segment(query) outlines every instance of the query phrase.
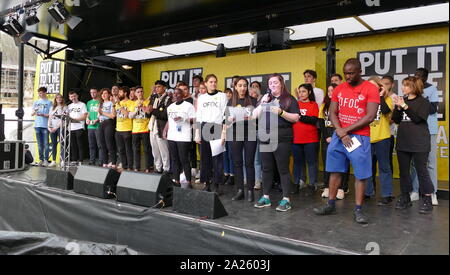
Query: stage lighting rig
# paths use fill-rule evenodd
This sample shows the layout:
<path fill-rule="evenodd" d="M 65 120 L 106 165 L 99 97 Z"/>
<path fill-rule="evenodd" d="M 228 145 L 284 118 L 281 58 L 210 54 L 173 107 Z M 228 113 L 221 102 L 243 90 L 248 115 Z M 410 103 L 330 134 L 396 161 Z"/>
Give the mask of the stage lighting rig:
<path fill-rule="evenodd" d="M 19 21 L 19 15 L 20 14 L 16 13 L 9 16 L 9 17 L 2 26 L 2 30 L 14 37 L 14 39 L 17 46 L 21 43 L 26 43 L 34 36 L 30 33 L 25 31 L 25 29 Z"/>
<path fill-rule="evenodd" d="M 55 1 L 48 9 L 48 11 L 53 18 L 60 24 L 68 23 L 67 24 L 72 31 L 82 20 L 81 18 L 74 16 L 71 15 L 69 11 L 65 8 L 64 4 L 58 1 Z"/>
<path fill-rule="evenodd" d="M 37 10 L 36 8 L 32 8 L 26 11 L 26 18 L 25 20 L 27 25 L 30 26 L 37 24 L 40 22 L 39 18 L 37 16 Z"/>

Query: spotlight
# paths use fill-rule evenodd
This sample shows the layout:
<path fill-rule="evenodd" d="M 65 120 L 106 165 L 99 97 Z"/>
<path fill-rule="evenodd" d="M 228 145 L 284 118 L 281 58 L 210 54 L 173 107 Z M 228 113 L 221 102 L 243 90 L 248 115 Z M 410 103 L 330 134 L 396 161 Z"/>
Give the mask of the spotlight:
<path fill-rule="evenodd" d="M 64 4 L 60 3 L 61 2 L 55 1 L 48 10 L 51 16 L 60 24 L 68 23 L 67 24 L 70 29 L 74 29 L 82 20 L 81 18 L 74 16 L 71 15 L 69 11 L 65 8 Z"/>
<path fill-rule="evenodd" d="M 221 43 L 217 45 L 216 52 L 216 58 L 223 57 L 227 56 L 226 55 L 226 49 L 223 43 Z"/>
<path fill-rule="evenodd" d="M 30 33 L 25 31 L 25 29 L 20 23 L 18 20 L 19 16 L 20 15 L 16 14 L 7 19 L 5 23 L 3 24 L 2 28 L 5 32 L 14 37 L 15 43 L 16 45 L 20 45 L 22 43 L 26 43 L 34 36 Z"/>
<path fill-rule="evenodd" d="M 40 22 L 39 18 L 37 16 L 37 12 L 35 8 L 27 10 L 26 14 L 26 18 L 25 20 L 27 25 L 30 26 L 37 24 Z"/>
<path fill-rule="evenodd" d="M 3 27 L 2 27 L 4 31 L 13 36 L 18 36 L 24 32 L 25 30 L 18 20 L 18 15 L 14 15 L 10 17 L 9 17 L 3 25 Z"/>

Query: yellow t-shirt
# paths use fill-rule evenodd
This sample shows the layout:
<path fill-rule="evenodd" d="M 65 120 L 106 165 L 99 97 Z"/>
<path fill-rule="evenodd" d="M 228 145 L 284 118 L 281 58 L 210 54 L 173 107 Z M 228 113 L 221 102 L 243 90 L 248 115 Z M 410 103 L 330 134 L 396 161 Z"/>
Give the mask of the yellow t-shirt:
<path fill-rule="evenodd" d="M 148 128 L 149 120 L 151 119 L 146 117 L 146 113 L 142 110 L 138 110 L 138 104 L 139 104 L 138 100 L 137 100 L 132 103 L 134 104 L 130 104 L 130 112 L 137 112 L 134 118 L 132 121 L 133 126 L 132 127 L 132 133 L 147 133 L 149 132 Z M 144 100 L 142 104 L 144 107 L 148 107 L 150 103 L 150 101 L 148 100 Z"/>
<path fill-rule="evenodd" d="M 375 143 L 380 141 L 391 137 L 390 124 L 391 117 L 393 112 L 388 113 L 390 114 L 385 115 L 381 113 L 381 104 L 378 109 L 376 118 L 375 119 L 370 125 L 370 133 L 371 143 Z M 390 109 L 393 110 L 393 102 L 391 97 L 386 97 L 385 100 Z"/>
<path fill-rule="evenodd" d="M 329 119 L 329 114 L 328 112 L 324 115 L 323 111 L 325 106 L 325 104 L 322 104 L 319 109 L 319 117 L 317 118 L 322 119 L 324 119 L 325 123 L 325 127 L 333 127 L 333 126 L 330 120 Z"/>
<path fill-rule="evenodd" d="M 135 104 L 134 103 L 134 102 L 130 100 L 126 100 L 128 101 L 123 101 L 116 103 L 115 107 L 117 115 L 116 114 L 117 119 L 116 130 L 118 132 L 123 132 L 132 131 L 133 126 L 132 123 L 132 119 L 131 119 L 123 114 L 120 109 L 124 107 L 129 113 L 131 109 L 130 106 Z"/>

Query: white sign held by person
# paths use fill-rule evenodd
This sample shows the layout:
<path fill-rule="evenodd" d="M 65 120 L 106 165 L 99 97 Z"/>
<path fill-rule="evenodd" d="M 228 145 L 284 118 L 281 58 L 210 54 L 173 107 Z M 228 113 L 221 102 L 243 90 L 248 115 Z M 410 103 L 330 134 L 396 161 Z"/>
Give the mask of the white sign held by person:
<path fill-rule="evenodd" d="M 361 62 L 362 66 L 362 74 L 365 79 L 375 75 L 380 76 L 389 75 L 393 77 L 395 81 L 395 85 L 394 92 L 402 96 L 402 80 L 409 76 L 413 76 L 417 68 L 425 68 L 429 70 L 428 83 L 437 87 L 439 99 L 438 114 L 439 121 L 445 121 L 446 117 L 445 103 L 446 91 L 446 44 L 432 45 L 380 50 L 374 51 L 358 52 L 358 58 Z"/>

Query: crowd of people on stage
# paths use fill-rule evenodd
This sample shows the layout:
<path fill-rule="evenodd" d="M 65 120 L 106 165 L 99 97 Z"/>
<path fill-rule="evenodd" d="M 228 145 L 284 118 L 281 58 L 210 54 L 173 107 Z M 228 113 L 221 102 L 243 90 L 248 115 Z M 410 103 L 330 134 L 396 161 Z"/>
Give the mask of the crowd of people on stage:
<path fill-rule="evenodd" d="M 89 165 L 139 172 L 170 173 L 175 185 L 190 189 L 194 183 L 203 184 L 203 190 L 223 194 L 223 184 L 236 186 L 231 200 L 249 200 L 257 209 L 272 206 L 271 191 L 274 187 L 282 191 L 282 199 L 278 202 L 277 211 L 285 212 L 292 208 L 291 197 L 303 190 L 306 196 L 312 196 L 322 189 L 321 197 L 328 198 L 326 205 L 313 209 L 318 216 L 336 213 L 336 200 L 342 200 L 348 191 L 350 163 L 355 177 L 355 201 L 354 218 L 357 223 L 367 223 L 368 219 L 362 210 L 363 200 L 375 197 L 377 166 L 381 195 L 377 205 L 386 206 L 393 204 L 393 152 L 395 144 L 399 167 L 401 192 L 395 203 L 396 209 L 406 209 L 422 197 L 420 213 L 431 213 L 434 205 L 438 204 L 436 196 L 437 186 L 436 140 L 438 95 L 436 87 L 427 82 L 428 72 L 426 68 L 418 68 L 415 75 L 403 79 L 401 87 L 403 97 L 394 93 L 394 80 L 392 76 L 373 76 L 366 80 L 361 77 L 361 63 L 355 58 L 347 60 L 343 68 L 344 79 L 340 74 L 333 74 L 326 92 L 314 86 L 318 75 L 312 70 L 305 70 L 303 83 L 291 93 L 280 73 L 271 75 L 268 80 L 268 92 L 262 91 L 260 82 L 249 83 L 247 77 L 233 76 L 232 86 L 222 92 L 217 90 L 218 78 L 213 74 L 193 77 L 193 94 L 187 83 L 179 82 L 173 92 L 169 92 L 167 82 L 157 80 L 148 98 L 141 86 L 130 88 L 123 86 L 90 90 L 91 100 L 85 104 L 74 91 L 69 92 L 70 105 L 58 94 L 52 102 L 47 99 L 46 88 L 39 88 L 39 100 L 34 102 L 33 112 L 41 166 L 55 167 L 61 124 L 60 115 L 67 114 L 71 117 L 70 130 L 71 160 L 80 165 L 85 158 L 84 149 L 89 146 Z M 324 162 L 323 183 L 319 185 L 319 154 Z M 52 144 L 52 162 L 49 162 L 49 136 Z M 262 189 L 262 196 L 255 199 L 255 190 Z M 290 169 L 291 155 L 293 159 L 293 176 Z M 88 145 L 84 137 L 87 128 Z"/>

